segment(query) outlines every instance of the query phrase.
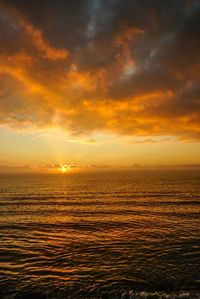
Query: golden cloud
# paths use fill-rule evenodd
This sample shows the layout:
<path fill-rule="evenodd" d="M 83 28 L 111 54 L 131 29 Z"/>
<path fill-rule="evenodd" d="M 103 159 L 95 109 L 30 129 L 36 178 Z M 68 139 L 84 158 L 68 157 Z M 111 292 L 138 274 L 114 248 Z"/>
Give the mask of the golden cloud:
<path fill-rule="evenodd" d="M 84 17 L 89 7 L 81 3 L 80 10 L 72 11 L 77 22 L 73 23 L 74 39 L 69 29 L 65 29 L 69 21 L 64 19 L 59 19 L 60 10 L 55 11 L 58 15 L 55 24 L 48 16 L 49 11 L 47 7 L 48 26 L 39 22 L 39 17 L 32 16 L 32 12 L 28 9 L 26 17 L 22 8 L 17 4 L 12 6 L 6 2 L 0 6 L 0 25 L 2 29 L 0 35 L 0 124 L 19 129 L 31 129 L 55 127 L 61 127 L 69 130 L 74 134 L 86 134 L 95 131 L 103 131 L 126 135 L 143 136 L 176 136 L 180 139 L 192 139 L 199 140 L 200 135 L 199 62 L 199 48 L 197 8 L 188 5 L 187 1 L 183 1 L 182 6 L 187 12 L 182 11 L 183 16 L 177 16 L 177 24 L 171 24 L 165 19 L 165 10 L 161 5 L 164 20 L 162 23 L 159 14 L 155 12 L 154 19 L 150 19 L 150 2 L 143 8 L 149 21 L 148 26 L 142 18 L 134 22 L 134 10 L 132 18 L 124 18 L 126 12 L 120 7 L 114 9 L 112 18 L 100 21 L 97 14 L 94 18 L 99 26 L 94 26 L 91 37 L 87 35 L 90 19 Z M 56 28 L 65 28 L 60 31 L 61 41 L 55 33 Z M 177 12 L 171 2 L 174 17 Z M 101 7 L 110 11 L 110 7 Z M 136 4 L 136 11 L 141 8 Z M 65 37 L 62 33 L 68 30 Z M 183 49 L 186 44 L 187 51 Z"/>

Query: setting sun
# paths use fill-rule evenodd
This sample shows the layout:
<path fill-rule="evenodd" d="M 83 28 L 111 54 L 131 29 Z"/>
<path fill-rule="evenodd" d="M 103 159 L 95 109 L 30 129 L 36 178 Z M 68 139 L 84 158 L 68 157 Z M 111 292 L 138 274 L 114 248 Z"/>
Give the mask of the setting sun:
<path fill-rule="evenodd" d="M 67 173 L 65 172 L 69 171 L 69 166 L 67 165 L 62 165 L 60 169 L 60 171 L 63 173 Z"/>
<path fill-rule="evenodd" d="M 60 165 L 60 168 L 58 168 L 59 172 L 63 173 L 70 172 L 75 169 L 73 169 L 75 166 L 66 164 L 67 165 Z M 78 168 L 76 167 L 76 171 Z"/>
<path fill-rule="evenodd" d="M 65 167 L 61 167 L 61 170 L 64 174 L 66 172 L 66 168 Z"/>

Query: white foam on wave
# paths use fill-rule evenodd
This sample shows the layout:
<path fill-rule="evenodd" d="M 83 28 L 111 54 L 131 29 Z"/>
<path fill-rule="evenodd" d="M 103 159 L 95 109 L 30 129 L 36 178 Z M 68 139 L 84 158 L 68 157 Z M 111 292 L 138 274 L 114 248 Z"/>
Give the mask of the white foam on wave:
<path fill-rule="evenodd" d="M 187 298 L 194 299 L 200 299 L 200 293 L 192 293 L 184 291 L 183 292 L 175 293 L 156 292 L 148 292 L 144 291 L 138 292 L 130 291 L 129 293 L 125 292 L 121 294 L 121 298 L 119 299 L 189 299 Z M 114 298 L 115 297 L 111 298 L 114 299 Z"/>

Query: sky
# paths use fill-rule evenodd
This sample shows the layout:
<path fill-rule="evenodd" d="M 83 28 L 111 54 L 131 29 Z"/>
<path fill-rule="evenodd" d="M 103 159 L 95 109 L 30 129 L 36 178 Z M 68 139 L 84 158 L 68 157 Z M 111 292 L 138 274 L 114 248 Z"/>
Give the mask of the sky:
<path fill-rule="evenodd" d="M 194 0 L 50 0 L 19 0 L 0 0 L 0 171 L 8 169 L 18 171 L 37 169 L 44 171 L 50 171 L 65 165 L 71 169 L 98 169 L 186 165 L 200 165 L 200 44 L 200 0 Z"/>

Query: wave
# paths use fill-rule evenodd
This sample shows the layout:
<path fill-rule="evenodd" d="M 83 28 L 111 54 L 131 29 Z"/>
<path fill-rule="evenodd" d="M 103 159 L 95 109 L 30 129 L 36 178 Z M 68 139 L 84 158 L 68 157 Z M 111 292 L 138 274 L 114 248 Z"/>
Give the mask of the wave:
<path fill-rule="evenodd" d="M 154 291 L 150 292 L 146 291 L 118 291 L 119 292 L 114 291 L 109 293 L 89 294 L 80 293 L 72 294 L 68 290 L 64 289 L 59 289 L 51 291 L 42 292 L 38 291 L 26 291 L 15 294 L 10 295 L 9 297 L 6 295 L 1 298 L 4 299 L 66 299 L 89 299 L 87 298 L 94 299 L 189 299 L 200 299 L 200 292 L 190 292 L 186 291 L 174 292 L 160 292 Z"/>

